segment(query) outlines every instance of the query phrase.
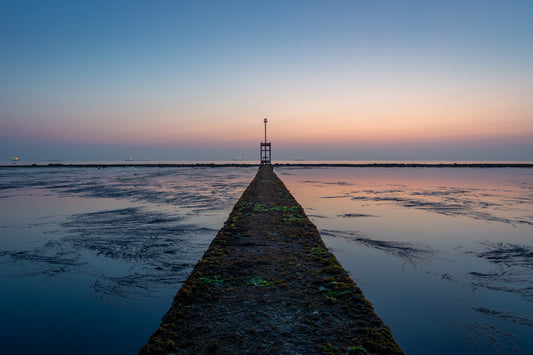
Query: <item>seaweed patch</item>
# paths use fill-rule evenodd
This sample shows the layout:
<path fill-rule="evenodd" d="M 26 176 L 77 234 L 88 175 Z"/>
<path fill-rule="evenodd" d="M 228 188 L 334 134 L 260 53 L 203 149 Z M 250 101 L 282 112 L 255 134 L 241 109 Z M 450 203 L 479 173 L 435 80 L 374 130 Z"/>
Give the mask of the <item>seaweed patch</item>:
<path fill-rule="evenodd" d="M 501 264 L 508 266 L 521 266 L 533 269 L 533 246 L 521 245 L 512 243 L 492 242 L 481 242 L 485 246 L 485 250 L 474 254 L 480 258 L 482 258 L 494 263 Z"/>
<path fill-rule="evenodd" d="M 58 240 L 49 241 L 37 248 L 30 250 L 0 252 L 0 262 L 11 264 L 23 264 L 23 273 L 15 276 L 24 276 L 67 277 L 70 273 L 82 270 L 90 276 L 92 289 L 96 296 L 110 302 L 119 302 L 124 298 L 151 296 L 158 287 L 177 287 L 188 275 L 206 247 L 210 237 L 216 235 L 214 230 L 194 225 L 183 224 L 179 217 L 156 212 L 146 211 L 140 207 L 119 209 L 72 215 L 56 233 L 67 234 Z M 119 263 L 119 273 L 115 270 L 105 273 L 99 272 L 91 266 L 96 257 Z"/>
<path fill-rule="evenodd" d="M 473 310 L 480 314 L 488 316 L 493 318 L 502 319 L 508 322 L 526 326 L 533 327 L 533 319 L 529 317 L 523 316 L 515 312 L 511 312 L 494 310 L 480 306 L 472 307 Z"/>
<path fill-rule="evenodd" d="M 460 324 L 462 336 L 473 345 L 478 346 L 481 344 L 486 344 L 490 346 L 495 353 L 513 353 L 520 352 L 520 350 L 515 343 L 515 336 L 511 333 L 507 332 L 487 323 L 476 321 Z"/>
<path fill-rule="evenodd" d="M 433 189 L 400 189 L 378 190 L 374 189 L 355 191 L 349 196 L 352 200 L 394 203 L 406 208 L 412 208 L 445 215 L 452 216 L 465 216 L 473 219 L 505 223 L 513 225 L 518 224 L 533 225 L 533 221 L 530 216 L 509 218 L 503 215 L 509 210 L 522 211 L 528 206 L 519 206 L 531 204 L 531 199 L 519 195 L 519 191 L 509 198 L 508 194 L 499 194 L 497 190 L 490 193 L 482 192 L 473 188 L 438 187 Z"/>
<path fill-rule="evenodd" d="M 432 260 L 436 257 L 436 251 L 425 245 L 418 243 L 395 241 L 386 241 L 370 239 L 358 232 L 352 232 L 333 230 L 321 230 L 321 234 L 333 237 L 346 239 L 353 242 L 358 243 L 367 247 L 379 250 L 391 255 L 395 256 L 401 259 L 404 263 L 409 264 L 415 267 L 421 264 L 426 263 Z"/>
<path fill-rule="evenodd" d="M 379 217 L 376 215 L 367 214 L 357 213 L 346 213 L 337 215 L 338 217 L 347 218 L 352 218 L 369 217 Z"/>
<path fill-rule="evenodd" d="M 469 251 L 465 254 L 470 254 L 486 260 L 495 265 L 493 269 L 487 272 L 481 272 L 473 271 L 468 273 L 471 279 L 471 289 L 481 288 L 517 294 L 528 301 L 533 302 L 533 284 L 531 280 L 533 273 L 533 249 L 531 246 L 508 243 L 503 243 L 483 242 L 484 250 L 476 252 Z"/>

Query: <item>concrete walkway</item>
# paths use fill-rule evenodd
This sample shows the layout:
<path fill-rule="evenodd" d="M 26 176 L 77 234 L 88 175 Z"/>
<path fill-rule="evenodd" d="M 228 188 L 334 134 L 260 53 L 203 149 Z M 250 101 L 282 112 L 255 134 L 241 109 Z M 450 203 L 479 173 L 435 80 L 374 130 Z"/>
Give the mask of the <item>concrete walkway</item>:
<path fill-rule="evenodd" d="M 301 207 L 269 166 L 261 166 L 256 176 L 235 206 L 227 221 L 177 294 L 169 311 L 165 314 L 159 327 L 141 350 L 140 354 L 363 354 L 369 353 L 390 354 L 402 354 L 389 329 L 374 312 L 372 306 L 335 258 L 326 248 L 316 228 L 309 220 Z"/>

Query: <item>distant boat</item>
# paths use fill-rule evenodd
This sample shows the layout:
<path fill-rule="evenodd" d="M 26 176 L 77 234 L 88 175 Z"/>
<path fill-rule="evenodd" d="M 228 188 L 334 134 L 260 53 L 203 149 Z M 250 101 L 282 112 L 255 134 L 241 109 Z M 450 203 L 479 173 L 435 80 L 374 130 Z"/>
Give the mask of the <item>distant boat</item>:
<path fill-rule="evenodd" d="M 244 158 L 242 157 L 238 157 L 240 158 L 233 159 L 233 161 L 244 161 Z"/>
<path fill-rule="evenodd" d="M 132 157 L 128 157 L 130 158 L 125 159 L 125 161 L 134 161 L 134 158 Z"/>
<path fill-rule="evenodd" d="M 12 157 L 11 160 L 12 161 L 14 162 L 19 161 L 19 157 Z"/>

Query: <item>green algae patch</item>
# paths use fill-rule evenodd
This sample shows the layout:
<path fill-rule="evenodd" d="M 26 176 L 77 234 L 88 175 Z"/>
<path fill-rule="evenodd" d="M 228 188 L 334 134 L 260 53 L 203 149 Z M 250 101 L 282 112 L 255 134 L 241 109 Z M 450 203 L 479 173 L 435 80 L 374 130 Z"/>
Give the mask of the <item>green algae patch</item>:
<path fill-rule="evenodd" d="M 324 244 L 316 227 L 309 221 L 304 211 L 269 166 L 261 166 L 256 176 L 242 195 L 222 228 L 177 294 L 170 308 L 163 318 L 159 327 L 140 350 L 139 354 L 230 354 L 244 353 L 265 354 L 404 354 L 393 338 L 390 330 L 375 313 L 371 304 Z"/>
<path fill-rule="evenodd" d="M 271 286 L 272 284 L 271 282 L 267 280 L 260 276 L 258 277 L 252 277 L 247 283 L 248 286 L 260 287 Z"/>
<path fill-rule="evenodd" d="M 212 278 L 203 277 L 199 278 L 199 282 L 200 281 L 207 284 L 212 284 L 219 285 L 223 283 L 224 281 L 225 280 L 221 277 L 217 275 Z"/>
<path fill-rule="evenodd" d="M 364 347 L 360 346 L 350 346 L 348 349 L 347 355 L 359 355 L 368 354 L 368 352 Z"/>

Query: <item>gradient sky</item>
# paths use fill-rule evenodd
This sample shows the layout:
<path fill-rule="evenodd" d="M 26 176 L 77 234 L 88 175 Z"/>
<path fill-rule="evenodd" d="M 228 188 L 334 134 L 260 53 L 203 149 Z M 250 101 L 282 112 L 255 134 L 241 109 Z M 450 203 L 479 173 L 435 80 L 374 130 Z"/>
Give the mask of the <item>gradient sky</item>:
<path fill-rule="evenodd" d="M 263 135 L 263 117 L 268 117 L 274 160 L 297 159 L 392 160 L 533 160 L 533 0 L 428 1 L 392 0 L 328 1 L 177 1 L 113 1 L 52 1 L 0 0 L 0 162 L 16 155 L 28 161 L 59 158 L 65 160 L 121 160 L 130 156 L 160 160 L 229 160 L 239 157 L 258 160 L 258 143 Z"/>

